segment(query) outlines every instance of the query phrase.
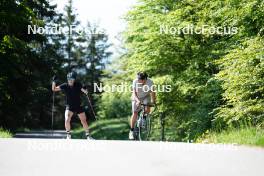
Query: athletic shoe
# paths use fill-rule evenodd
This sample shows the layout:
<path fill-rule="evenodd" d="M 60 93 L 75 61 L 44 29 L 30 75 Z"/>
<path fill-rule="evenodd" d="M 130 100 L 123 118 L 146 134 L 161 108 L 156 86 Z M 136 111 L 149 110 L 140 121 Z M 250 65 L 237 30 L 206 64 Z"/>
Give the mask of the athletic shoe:
<path fill-rule="evenodd" d="M 71 134 L 67 134 L 66 137 L 66 139 L 71 139 Z"/>
<path fill-rule="evenodd" d="M 87 137 L 87 140 L 96 140 L 93 138 L 89 135 L 85 136 Z"/>
<path fill-rule="evenodd" d="M 130 140 L 134 140 L 134 136 L 133 131 L 130 130 L 129 134 L 129 138 Z"/>

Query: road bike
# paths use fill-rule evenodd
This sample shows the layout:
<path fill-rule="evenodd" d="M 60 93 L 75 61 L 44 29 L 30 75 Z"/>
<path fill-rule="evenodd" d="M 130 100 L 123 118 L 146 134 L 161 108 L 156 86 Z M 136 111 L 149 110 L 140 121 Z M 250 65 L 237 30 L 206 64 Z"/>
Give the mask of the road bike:
<path fill-rule="evenodd" d="M 156 108 L 156 105 L 154 104 L 142 104 L 141 102 L 140 107 L 140 109 L 138 113 L 138 119 L 137 119 L 133 133 L 135 141 L 136 140 L 140 140 L 140 141 L 144 140 L 148 140 L 149 134 L 150 136 L 151 128 L 151 115 Z M 146 107 L 155 107 L 152 113 L 148 114 L 147 115 L 145 111 Z"/>

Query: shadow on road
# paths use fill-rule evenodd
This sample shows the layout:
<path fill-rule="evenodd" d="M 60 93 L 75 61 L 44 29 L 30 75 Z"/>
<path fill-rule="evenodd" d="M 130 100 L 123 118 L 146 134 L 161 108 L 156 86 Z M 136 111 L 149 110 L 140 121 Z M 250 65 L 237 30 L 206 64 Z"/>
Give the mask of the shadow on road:
<path fill-rule="evenodd" d="M 59 139 L 66 138 L 66 135 L 65 131 L 59 130 L 50 131 L 52 130 L 46 130 L 44 131 L 38 131 L 22 132 L 16 133 L 14 136 L 14 138 L 50 138 Z"/>

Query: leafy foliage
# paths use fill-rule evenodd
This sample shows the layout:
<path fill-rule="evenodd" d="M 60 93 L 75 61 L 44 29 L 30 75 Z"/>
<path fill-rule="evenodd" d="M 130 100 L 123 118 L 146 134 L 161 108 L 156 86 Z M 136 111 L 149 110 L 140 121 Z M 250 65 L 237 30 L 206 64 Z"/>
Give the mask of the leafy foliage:
<path fill-rule="evenodd" d="M 263 103 L 263 18 L 264 1 L 256 0 L 243 1 L 231 0 L 222 1 L 218 0 L 211 1 L 199 0 L 195 1 L 187 0 L 180 1 L 168 0 L 141 0 L 126 16 L 128 27 L 124 34 L 127 51 L 121 64 L 126 78 L 130 78 L 141 70 L 147 71 L 151 76 L 156 84 L 170 84 L 173 92 L 167 93 L 158 93 L 158 100 L 161 105 L 160 109 L 165 115 L 165 135 L 167 140 L 191 140 L 197 138 L 209 129 L 221 130 L 230 126 L 238 126 L 242 124 L 260 125 L 263 121 L 264 108 Z M 211 27 L 220 27 L 228 31 L 228 27 L 233 29 L 225 34 L 211 32 L 207 27 L 203 33 L 189 33 L 184 32 L 186 26 L 202 27 L 204 25 Z M 166 32 L 166 28 L 171 29 L 171 27 L 178 28 L 177 32 Z"/>
<path fill-rule="evenodd" d="M 217 78 L 223 82 L 222 86 L 224 90 L 223 97 L 225 104 L 216 109 L 215 108 L 216 117 L 215 121 L 223 121 L 229 125 L 233 125 L 237 126 L 241 124 L 246 125 L 252 124 L 256 125 L 263 122 L 264 113 L 264 98 L 263 100 L 264 90 L 264 50 L 263 45 L 264 47 L 263 39 L 258 38 L 254 38 L 245 42 L 238 48 L 233 50 L 228 54 L 217 62 L 220 64 L 221 70 L 217 75 Z"/>

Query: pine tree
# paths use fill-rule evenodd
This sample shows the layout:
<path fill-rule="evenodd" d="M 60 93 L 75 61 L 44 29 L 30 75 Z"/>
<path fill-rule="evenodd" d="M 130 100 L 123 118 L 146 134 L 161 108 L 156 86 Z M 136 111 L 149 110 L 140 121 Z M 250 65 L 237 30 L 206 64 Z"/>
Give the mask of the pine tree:
<path fill-rule="evenodd" d="M 99 25 L 88 23 L 86 28 L 78 40 L 84 41 L 84 43 L 79 43 L 79 44 L 75 53 L 78 59 L 76 65 L 75 69 L 79 74 L 79 79 L 87 86 L 88 90 L 92 95 L 91 97 L 92 103 L 94 106 L 97 102 L 94 90 L 94 83 L 99 84 L 104 76 L 105 65 L 108 63 L 108 60 L 112 53 L 108 50 L 110 46 L 108 42 L 108 37 L 103 30 L 99 29 Z M 89 110 L 90 116 L 93 116 L 92 112 Z"/>
<path fill-rule="evenodd" d="M 59 70 L 60 65 L 56 63 L 57 55 L 54 50 L 50 47 L 47 35 L 33 34 L 27 31 L 29 25 L 45 26 L 45 21 L 52 20 L 56 15 L 54 10 L 55 6 L 50 6 L 47 0 L 35 1 L 9 0 L 0 2 L 1 11 L 0 24 L 1 31 L 0 38 L 0 93 L 0 113 L 1 117 L 0 122 L 1 126 L 13 129 L 20 127 L 46 127 L 48 122 L 44 120 L 49 116 L 50 102 L 49 98 L 50 78 L 53 75 L 51 66 Z"/>
<path fill-rule="evenodd" d="M 80 23 L 77 19 L 77 15 L 73 6 L 72 0 L 69 0 L 67 5 L 66 5 L 64 9 L 64 13 L 61 26 L 64 28 L 66 28 L 66 30 L 68 34 L 65 34 L 65 41 L 63 45 L 64 45 L 65 52 L 64 57 L 65 55 L 65 67 L 68 72 L 72 70 L 76 67 L 77 67 L 78 54 L 76 54 L 76 53 L 78 49 L 78 45 L 80 42 L 84 42 L 81 39 L 78 27 L 80 27 Z"/>

